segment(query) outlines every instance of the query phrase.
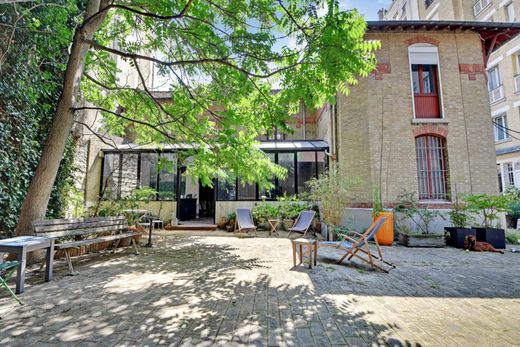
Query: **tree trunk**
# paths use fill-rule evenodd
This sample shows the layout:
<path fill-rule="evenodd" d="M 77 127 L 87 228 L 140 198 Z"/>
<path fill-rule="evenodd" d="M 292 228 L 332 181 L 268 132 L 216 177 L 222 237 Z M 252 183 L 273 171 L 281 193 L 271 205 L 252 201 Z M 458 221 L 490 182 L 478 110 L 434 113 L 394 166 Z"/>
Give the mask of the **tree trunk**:
<path fill-rule="evenodd" d="M 84 70 L 86 58 L 90 46 L 84 43 L 83 39 L 90 39 L 103 23 L 106 17 L 106 10 L 91 20 L 87 20 L 76 29 L 74 36 L 64 77 L 62 93 L 59 98 L 54 118 L 39 162 L 34 175 L 30 183 L 27 194 L 22 206 L 18 223 L 16 229 L 16 235 L 33 235 L 32 222 L 38 219 L 44 218 L 54 183 L 64 151 L 67 139 L 72 128 L 74 120 L 74 109 L 79 98 L 81 80 Z M 86 7 L 85 19 L 89 18 L 107 6 L 108 0 L 89 0 Z"/>

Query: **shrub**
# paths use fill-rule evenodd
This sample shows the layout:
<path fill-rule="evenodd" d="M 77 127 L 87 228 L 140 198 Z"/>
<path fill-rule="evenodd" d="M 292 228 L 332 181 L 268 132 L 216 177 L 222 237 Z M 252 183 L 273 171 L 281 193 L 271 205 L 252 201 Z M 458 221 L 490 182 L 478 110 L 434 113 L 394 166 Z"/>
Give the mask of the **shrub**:
<path fill-rule="evenodd" d="M 520 243 L 520 235 L 518 232 L 514 232 L 508 231 L 506 234 L 506 243 L 508 244 L 519 245 Z"/>
<path fill-rule="evenodd" d="M 464 198 L 467 203 L 468 211 L 475 213 L 481 216 L 482 220 L 482 226 L 486 228 L 490 228 L 493 226 L 493 222 L 497 220 L 499 212 L 506 212 L 508 207 L 509 197 L 503 195 L 476 194 L 478 195 L 471 195 Z"/>
<path fill-rule="evenodd" d="M 508 203 L 507 210 L 508 215 L 509 215 L 514 218 L 520 218 L 520 201 L 512 201 Z"/>
<path fill-rule="evenodd" d="M 428 204 L 424 207 L 419 207 L 417 199 L 414 192 L 406 192 L 406 191 L 399 195 L 399 201 L 398 205 L 394 208 L 394 212 L 402 215 L 408 219 L 424 234 L 430 234 L 430 225 L 436 217 L 444 218 L 439 211 L 429 209 Z M 405 228 L 401 227 L 403 233 Z"/>

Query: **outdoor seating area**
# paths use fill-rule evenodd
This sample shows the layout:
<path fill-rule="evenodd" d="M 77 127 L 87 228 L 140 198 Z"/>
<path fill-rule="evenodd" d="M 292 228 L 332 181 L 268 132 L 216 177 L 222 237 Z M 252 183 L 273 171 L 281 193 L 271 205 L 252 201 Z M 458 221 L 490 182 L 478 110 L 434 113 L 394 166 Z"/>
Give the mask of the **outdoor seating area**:
<path fill-rule="evenodd" d="M 400 246 L 384 247 L 385 259 L 400 265 L 388 274 L 372 270 L 370 264 L 355 260 L 351 266 L 338 265 L 337 261 L 345 252 L 333 247 L 321 248 L 314 267 L 293 266 L 290 239 L 280 237 L 236 238 L 225 232 L 179 232 L 161 231 L 154 236 L 154 248 L 141 248 L 139 257 L 130 256 L 124 251 L 84 255 L 76 261 L 75 268 L 80 272 L 79 276 L 69 277 L 66 261 L 56 261 L 53 280 L 46 284 L 35 266 L 28 271 L 26 290 L 20 297 L 26 305 L 20 306 L 4 291 L 0 292 L 0 345 L 36 345 L 51 344 L 74 345 L 150 345 L 167 344 L 176 346 L 283 345 L 289 346 L 372 345 L 412 346 L 441 345 L 510 345 L 519 340 L 520 319 L 516 313 L 520 308 L 520 257 L 510 252 L 504 254 L 464 252 L 455 248 L 435 249 L 411 249 Z M 468 321 L 474 326 L 486 326 L 486 330 L 462 328 Z"/>

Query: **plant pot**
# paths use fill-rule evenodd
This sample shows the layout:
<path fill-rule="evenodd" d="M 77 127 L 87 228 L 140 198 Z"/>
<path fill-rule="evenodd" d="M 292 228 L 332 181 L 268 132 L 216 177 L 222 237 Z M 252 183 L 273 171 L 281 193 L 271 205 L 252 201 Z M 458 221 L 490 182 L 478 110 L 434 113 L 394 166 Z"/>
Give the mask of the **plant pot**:
<path fill-rule="evenodd" d="M 507 228 L 513 229 L 517 229 L 518 222 L 518 218 L 517 216 L 513 216 L 508 214 L 506 214 L 506 222 Z"/>
<path fill-rule="evenodd" d="M 470 235 L 476 236 L 476 231 L 475 229 L 467 228 L 445 227 L 445 229 L 449 235 L 447 238 L 447 243 L 448 245 L 456 248 L 463 249 L 464 247 L 464 242 L 466 237 Z"/>
<path fill-rule="evenodd" d="M 270 230 L 270 226 L 268 222 L 267 221 L 265 222 L 258 223 L 258 229 L 261 230 Z"/>
<path fill-rule="evenodd" d="M 224 216 L 220 218 L 218 223 L 217 224 L 218 228 L 221 229 L 225 229 L 226 225 L 228 222 L 228 218 Z"/>
<path fill-rule="evenodd" d="M 490 243 L 492 246 L 498 249 L 506 249 L 505 242 L 505 230 L 496 228 L 475 228 L 476 232 L 477 241 Z"/>
<path fill-rule="evenodd" d="M 436 248 L 446 247 L 446 240 L 444 234 L 408 234 L 401 233 L 399 236 L 399 243 L 407 247 L 413 247 Z"/>
<path fill-rule="evenodd" d="M 315 219 L 313 223 L 313 227 L 316 233 L 321 233 L 322 227 L 321 229 L 322 224 L 320 220 L 319 219 Z"/>
<path fill-rule="evenodd" d="M 379 212 L 379 214 L 373 216 L 374 221 L 376 221 L 380 218 L 386 217 L 387 219 L 381 226 L 375 237 L 380 245 L 391 246 L 394 240 L 394 216 L 393 212 Z"/>
<path fill-rule="evenodd" d="M 284 230 L 287 231 L 293 226 L 294 222 L 295 221 L 290 219 L 288 220 L 284 220 L 282 221 L 283 227 Z"/>
<path fill-rule="evenodd" d="M 226 231 L 229 232 L 234 232 L 234 220 L 232 224 L 231 223 L 227 225 L 226 226 Z"/>

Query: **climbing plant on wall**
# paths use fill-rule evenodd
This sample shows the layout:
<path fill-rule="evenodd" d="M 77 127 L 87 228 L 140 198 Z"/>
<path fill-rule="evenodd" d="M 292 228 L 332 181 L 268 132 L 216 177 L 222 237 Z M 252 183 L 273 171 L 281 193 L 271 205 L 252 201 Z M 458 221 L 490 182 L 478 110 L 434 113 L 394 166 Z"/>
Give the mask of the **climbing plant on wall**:
<path fill-rule="evenodd" d="M 81 4 L 71 0 L 59 0 L 51 4 L 47 1 L 34 1 L 29 3 L 7 4 L 0 4 L 0 22 L 2 26 L 0 30 L 0 237 L 12 234 L 18 220 L 19 212 L 45 142 L 60 93 L 68 56 L 68 48 Z M 47 212 L 47 217 L 59 217 L 63 215 L 66 205 L 63 192 L 72 184 L 74 141 L 70 136 L 53 189 Z"/>

